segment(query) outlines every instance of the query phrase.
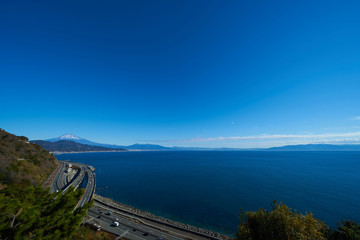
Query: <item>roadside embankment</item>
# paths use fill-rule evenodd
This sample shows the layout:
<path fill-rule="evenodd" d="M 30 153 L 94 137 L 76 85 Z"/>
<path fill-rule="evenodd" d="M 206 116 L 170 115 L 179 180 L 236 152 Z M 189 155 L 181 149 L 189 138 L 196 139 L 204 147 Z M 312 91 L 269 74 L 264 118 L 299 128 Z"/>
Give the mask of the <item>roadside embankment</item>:
<path fill-rule="evenodd" d="M 51 184 L 54 180 L 57 174 L 60 170 L 62 166 L 61 164 L 57 162 L 56 164 L 57 164 L 55 168 L 50 175 L 46 178 L 42 184 L 43 188 L 51 187 L 50 186 Z"/>
<path fill-rule="evenodd" d="M 127 205 L 119 203 L 109 198 L 106 198 L 96 194 L 93 195 L 94 200 L 120 210 L 126 213 L 140 218 L 151 222 L 151 224 L 155 223 L 167 228 L 178 230 L 189 233 L 195 235 L 201 236 L 208 239 L 231 239 L 230 237 L 216 232 L 196 227 L 186 224 L 178 222 L 172 220 L 157 216 L 151 213 L 137 209 Z"/>

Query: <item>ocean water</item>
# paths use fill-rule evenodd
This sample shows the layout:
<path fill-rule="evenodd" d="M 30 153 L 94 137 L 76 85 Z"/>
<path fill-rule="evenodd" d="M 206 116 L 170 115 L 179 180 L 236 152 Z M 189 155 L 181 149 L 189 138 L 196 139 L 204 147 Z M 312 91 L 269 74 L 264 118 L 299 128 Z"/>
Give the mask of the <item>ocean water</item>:
<path fill-rule="evenodd" d="M 240 210 L 251 211 L 261 208 L 270 209 L 273 201 L 280 201 L 302 213 L 311 211 L 315 217 L 320 219 L 332 227 L 336 227 L 339 220 L 349 219 L 360 222 L 360 152 L 276 152 L 254 151 L 156 151 L 152 152 L 125 152 L 64 154 L 55 156 L 60 160 L 68 160 L 80 162 L 94 166 L 97 178 L 97 193 L 115 200 L 164 217 L 228 234 L 234 234 L 239 223 L 238 214 Z"/>

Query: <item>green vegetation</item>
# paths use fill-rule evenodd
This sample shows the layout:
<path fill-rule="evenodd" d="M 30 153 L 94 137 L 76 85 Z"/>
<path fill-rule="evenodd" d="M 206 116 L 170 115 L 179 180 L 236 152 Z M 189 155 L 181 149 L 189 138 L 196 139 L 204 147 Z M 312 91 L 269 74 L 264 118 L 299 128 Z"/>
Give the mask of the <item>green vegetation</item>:
<path fill-rule="evenodd" d="M 83 190 L 75 190 L 70 188 L 65 194 L 59 193 L 50 194 L 48 189 L 40 188 L 41 184 L 48 176 L 58 164 L 55 157 L 38 145 L 30 143 L 26 137 L 19 137 L 6 132 L 0 129 L 0 239 L 4 240 L 9 239 L 49 239 L 53 240 L 60 239 L 70 239 L 78 229 L 92 202 L 79 209 L 74 210 L 79 200 L 83 194 Z M 83 239 L 79 237 L 76 239 Z"/>
<path fill-rule="evenodd" d="M 282 203 L 278 204 L 274 201 L 271 212 L 260 208 L 258 212 L 248 212 L 240 214 L 241 223 L 238 228 L 236 239 L 239 240 L 323 240 L 360 240 L 360 225 L 354 222 L 346 221 L 339 226 L 338 230 L 333 231 L 321 221 L 313 217 L 312 212 L 305 215 L 299 213 L 291 209 Z"/>
<path fill-rule="evenodd" d="M 332 240 L 359 240 L 360 238 L 360 225 L 354 222 L 350 221 L 344 221 L 346 222 L 342 222 L 336 231 L 332 232 L 332 233 L 329 239 Z"/>
<path fill-rule="evenodd" d="M 60 239 L 66 239 L 71 237 L 79 226 L 86 215 L 87 210 L 91 204 L 88 204 L 80 209 L 74 209 L 83 193 L 83 190 L 76 190 L 70 189 L 66 194 L 58 193 L 49 194 L 49 191 L 39 187 L 34 187 L 30 185 L 26 187 L 19 185 L 13 184 L 0 191 L 0 239 L 49 239 L 53 240 Z"/>
<path fill-rule="evenodd" d="M 36 144 L 30 143 L 26 137 L 22 136 L 16 136 L 0 129 L 0 182 L 4 185 L 16 183 L 19 184 L 29 184 L 36 185 L 42 183 L 46 178 L 58 164 L 54 155 L 51 154 Z"/>
<path fill-rule="evenodd" d="M 62 140 L 55 142 L 46 141 L 40 140 L 33 140 L 32 143 L 40 145 L 40 146 L 49 151 L 54 152 L 76 152 L 97 151 L 127 151 L 124 149 L 116 149 L 104 147 L 87 145 L 88 144 L 83 144 L 76 142 L 68 140 Z"/>

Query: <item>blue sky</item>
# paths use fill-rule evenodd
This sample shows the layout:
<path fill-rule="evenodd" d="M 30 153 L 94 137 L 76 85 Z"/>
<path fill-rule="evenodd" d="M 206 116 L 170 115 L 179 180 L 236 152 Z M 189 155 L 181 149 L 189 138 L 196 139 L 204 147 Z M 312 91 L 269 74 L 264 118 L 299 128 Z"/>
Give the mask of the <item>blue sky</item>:
<path fill-rule="evenodd" d="M 0 107 L 0 127 L 14 134 L 27 136 L 31 139 L 47 139 L 70 132 L 93 141 L 118 144 L 155 143 L 167 146 L 234 147 L 260 147 L 313 142 L 340 143 L 360 142 L 360 5 L 357 1 L 221 1 L 1 1 L 0 6 Z"/>

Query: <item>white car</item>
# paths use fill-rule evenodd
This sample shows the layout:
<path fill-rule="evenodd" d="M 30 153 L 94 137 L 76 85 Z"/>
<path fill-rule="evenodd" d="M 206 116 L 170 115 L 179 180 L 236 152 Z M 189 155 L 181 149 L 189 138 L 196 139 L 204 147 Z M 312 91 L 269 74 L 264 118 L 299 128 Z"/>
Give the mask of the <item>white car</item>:
<path fill-rule="evenodd" d="M 113 226 L 115 226 L 115 227 L 119 226 L 119 222 L 115 221 L 113 222 Z"/>

